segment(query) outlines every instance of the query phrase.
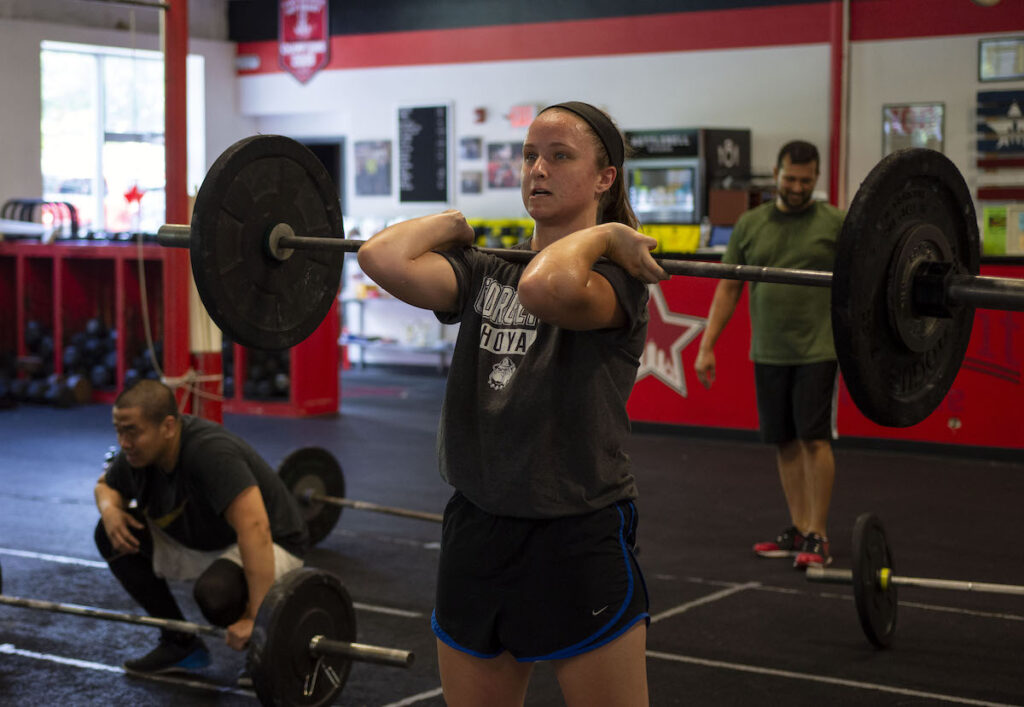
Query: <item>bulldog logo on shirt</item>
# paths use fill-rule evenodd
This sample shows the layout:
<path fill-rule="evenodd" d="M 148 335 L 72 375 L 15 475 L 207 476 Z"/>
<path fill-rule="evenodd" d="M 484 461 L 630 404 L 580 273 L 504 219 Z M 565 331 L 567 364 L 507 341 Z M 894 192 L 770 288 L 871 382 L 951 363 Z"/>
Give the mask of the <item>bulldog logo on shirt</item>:
<path fill-rule="evenodd" d="M 491 388 L 495 390 L 503 389 L 511 379 L 515 371 L 515 366 L 507 356 L 494 366 L 488 379 L 488 383 Z"/>

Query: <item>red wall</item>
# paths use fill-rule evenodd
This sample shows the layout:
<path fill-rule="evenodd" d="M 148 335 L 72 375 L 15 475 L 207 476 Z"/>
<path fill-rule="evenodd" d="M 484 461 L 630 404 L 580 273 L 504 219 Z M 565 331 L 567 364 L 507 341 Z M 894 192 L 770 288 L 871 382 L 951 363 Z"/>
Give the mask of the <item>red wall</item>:
<path fill-rule="evenodd" d="M 698 383 L 693 367 L 701 334 L 690 339 L 695 318 L 705 318 L 717 281 L 695 278 L 674 278 L 660 285 L 669 313 L 663 317 L 656 296 L 650 301 L 651 323 L 641 374 L 627 407 L 633 421 L 747 430 L 758 429 L 752 365 L 748 358 L 750 325 L 746 293 L 716 346 L 717 379 L 709 391 Z M 841 385 L 838 413 L 839 436 L 875 438 L 934 443 L 1024 449 L 1024 427 L 1021 423 L 1021 408 L 1024 404 L 1024 313 L 989 310 L 977 310 L 968 353 L 953 386 L 938 409 L 918 425 L 907 428 L 887 428 L 868 421 L 854 405 L 845 387 Z M 1024 265 L 986 265 L 980 274 L 1001 277 L 1024 278 Z M 644 374 L 651 367 L 658 372 Z"/>

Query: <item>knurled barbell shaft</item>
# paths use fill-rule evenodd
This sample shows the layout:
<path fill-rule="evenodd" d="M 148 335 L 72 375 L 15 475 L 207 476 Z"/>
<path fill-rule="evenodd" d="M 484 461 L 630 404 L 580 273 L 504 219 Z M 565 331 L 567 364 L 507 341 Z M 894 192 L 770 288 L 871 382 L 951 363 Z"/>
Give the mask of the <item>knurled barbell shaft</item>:
<path fill-rule="evenodd" d="M 322 502 L 334 505 L 369 511 L 396 516 L 441 523 L 443 518 L 442 514 L 432 513 L 380 505 L 370 502 L 360 501 L 339 497 L 330 496 L 315 492 L 309 491 L 300 499 L 306 503 L 313 502 Z"/>
<path fill-rule="evenodd" d="M 830 272 L 744 265 L 735 265 L 700 261 L 669 259 L 655 255 L 655 259 L 668 274 L 723 279 L 828 287 L 832 285 L 832 276 Z M 365 241 L 318 237 L 294 236 L 282 236 L 279 241 L 279 247 L 297 249 L 320 249 L 356 252 Z M 536 251 L 526 250 L 479 247 L 479 251 L 513 262 L 528 262 L 536 255 Z"/>
<path fill-rule="evenodd" d="M 692 260 L 671 259 L 655 255 L 655 259 L 668 274 L 695 277 L 809 286 L 828 288 L 832 286 L 833 273 L 826 271 L 730 264 Z M 1024 311 L 1024 279 L 966 275 L 953 277 L 944 290 L 949 304 L 1010 311 Z M 282 235 L 276 241 L 277 247 L 283 249 L 356 252 L 365 241 L 339 238 L 292 235 Z M 190 246 L 190 227 L 186 225 L 165 224 L 158 229 L 157 240 L 163 246 L 186 248 Z M 478 248 L 481 252 L 488 253 L 512 262 L 527 262 L 535 256 L 536 251 L 498 248 Z"/>
<path fill-rule="evenodd" d="M 224 629 L 185 621 L 159 618 L 119 612 L 81 605 L 48 601 L 0 594 L 0 604 L 74 615 L 111 621 L 155 627 L 183 633 L 196 634 L 206 634 L 223 638 L 226 632 Z"/>
<path fill-rule="evenodd" d="M 897 586 L 914 586 L 918 587 L 950 590 L 1019 595 L 1024 595 L 1024 586 L 1002 584 L 914 577 L 895 575 L 889 575 L 888 582 Z M 843 584 L 850 585 L 853 581 L 853 575 L 852 570 L 814 567 L 808 567 L 806 577 L 810 581 L 822 583 Z"/>
<path fill-rule="evenodd" d="M 87 606 L 11 596 L 0 594 L 0 604 L 111 621 L 141 625 L 192 634 L 203 634 L 224 638 L 227 631 L 222 628 L 185 621 L 159 618 L 119 612 Z M 319 653 L 341 655 L 356 661 L 390 665 L 397 667 L 406 667 L 412 664 L 413 656 L 410 652 L 401 650 L 333 640 L 320 636 L 314 636 L 310 643 L 317 642 Z"/>
<path fill-rule="evenodd" d="M 733 265 L 700 261 L 676 260 L 654 256 L 668 274 L 710 278 L 814 286 L 826 288 L 832 285 L 831 272 L 744 265 Z M 329 250 L 355 253 L 365 241 L 328 237 L 294 236 L 283 235 L 277 239 L 276 244 L 279 249 Z M 158 229 L 157 240 L 160 245 L 168 247 L 188 248 L 190 244 L 190 227 L 186 225 L 165 224 Z M 477 248 L 482 252 L 491 254 L 512 262 L 527 262 L 535 256 L 536 251 L 495 248 Z"/>
<path fill-rule="evenodd" d="M 362 662 L 386 665 L 394 667 L 410 667 L 414 661 L 414 654 L 408 651 L 381 647 L 358 643 L 351 643 L 327 638 L 318 634 L 310 640 L 309 649 L 314 656 L 323 655 L 338 655 Z"/>

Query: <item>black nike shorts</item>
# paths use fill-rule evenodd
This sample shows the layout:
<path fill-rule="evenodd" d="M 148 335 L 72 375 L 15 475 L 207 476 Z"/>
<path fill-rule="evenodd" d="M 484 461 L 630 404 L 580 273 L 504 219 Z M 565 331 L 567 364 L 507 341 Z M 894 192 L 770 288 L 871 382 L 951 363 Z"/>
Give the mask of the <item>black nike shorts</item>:
<path fill-rule="evenodd" d="M 758 412 L 762 442 L 780 444 L 796 440 L 829 440 L 836 438 L 837 373 L 838 367 L 836 360 L 809 364 L 787 366 L 755 363 L 755 381 Z"/>
<path fill-rule="evenodd" d="M 529 519 L 494 516 L 476 507 L 457 491 L 445 508 L 435 610 L 431 622 L 436 637 L 451 647 L 480 658 L 494 658 L 506 650 L 520 662 L 563 659 L 593 650 L 617 638 L 640 621 L 650 622 L 646 585 L 634 555 L 637 514 L 635 505 L 628 500 L 588 514 L 552 519 Z"/>

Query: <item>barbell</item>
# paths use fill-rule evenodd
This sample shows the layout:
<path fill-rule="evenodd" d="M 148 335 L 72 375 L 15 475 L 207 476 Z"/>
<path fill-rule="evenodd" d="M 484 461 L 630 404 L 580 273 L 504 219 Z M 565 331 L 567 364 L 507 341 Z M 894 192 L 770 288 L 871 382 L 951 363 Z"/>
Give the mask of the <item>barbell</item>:
<path fill-rule="evenodd" d="M 953 163 L 939 152 L 916 147 L 890 154 L 871 170 L 854 197 L 838 236 L 834 272 L 658 259 L 668 274 L 831 288 L 831 318 L 839 365 L 852 399 L 868 418 L 882 425 L 901 427 L 918 423 L 938 407 L 957 376 L 969 343 L 975 307 L 1024 311 L 1024 280 L 980 276 L 977 219 L 968 187 Z M 345 239 L 338 191 L 323 165 L 307 147 L 285 136 L 246 137 L 230 147 L 215 161 L 197 193 L 190 225 L 163 224 L 156 235 L 160 245 L 188 248 L 197 290 L 211 317 L 228 338 L 247 347 L 272 350 L 288 348 L 307 338 L 327 315 L 338 293 L 344 253 L 357 251 L 363 241 Z M 505 259 L 522 262 L 534 256 L 530 250 L 479 249 Z"/>
<path fill-rule="evenodd" d="M 329 451 L 319 447 L 307 447 L 295 450 L 284 459 L 278 469 L 278 474 L 288 489 L 298 500 L 307 524 L 311 544 L 316 545 L 330 533 L 337 523 L 344 507 L 413 519 L 441 523 L 444 517 L 440 514 L 401 508 L 345 498 L 346 485 L 341 465 Z"/>
<path fill-rule="evenodd" d="M 853 585 L 857 613 L 863 630 L 870 643 L 878 648 L 888 648 L 892 642 L 897 620 L 898 586 L 909 586 L 948 590 L 1020 595 L 1024 595 L 1024 586 L 1004 584 L 893 575 L 893 559 L 884 528 L 876 514 L 864 513 L 859 516 L 854 525 L 852 541 L 852 569 L 837 569 L 811 566 L 806 569 L 806 580 L 813 582 Z"/>
<path fill-rule="evenodd" d="M 308 707 L 332 704 L 345 685 L 353 660 L 396 667 L 410 667 L 415 656 L 409 651 L 356 643 L 355 616 L 351 598 L 339 580 L 329 573 L 311 568 L 300 568 L 284 575 L 272 585 L 258 611 L 246 658 L 254 689 L 262 704 L 280 707 L 299 705 Z M 197 635 L 202 634 L 225 638 L 226 629 L 186 621 L 165 619 L 118 612 L 92 607 L 4 595 L 0 592 L 0 604 L 153 627 Z"/>

